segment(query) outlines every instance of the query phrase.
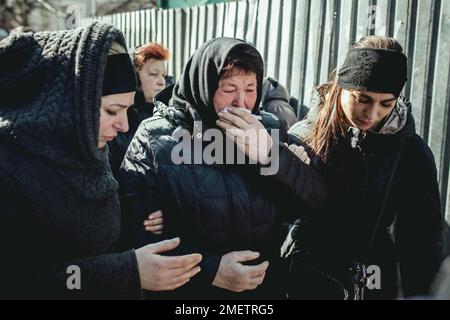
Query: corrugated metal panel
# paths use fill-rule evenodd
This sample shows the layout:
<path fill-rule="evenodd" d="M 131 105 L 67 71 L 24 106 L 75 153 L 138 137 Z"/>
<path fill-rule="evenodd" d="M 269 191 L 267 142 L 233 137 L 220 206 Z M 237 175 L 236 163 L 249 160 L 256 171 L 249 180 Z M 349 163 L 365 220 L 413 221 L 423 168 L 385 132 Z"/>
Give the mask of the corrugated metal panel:
<path fill-rule="evenodd" d="M 291 0 L 284 0 L 282 6 L 282 12 L 281 19 L 282 23 L 281 32 L 281 36 L 279 48 L 279 56 L 277 57 L 279 60 L 279 69 L 278 80 L 289 88 L 291 83 L 292 67 L 292 61 L 291 59 L 293 46 L 292 45 L 293 41 L 294 25 L 293 23 L 295 18 L 295 1 Z"/>
<path fill-rule="evenodd" d="M 206 41 L 211 39 L 214 37 L 217 23 L 216 22 L 215 13 L 216 15 L 216 9 L 214 5 L 208 5 L 206 9 L 207 9 L 206 18 L 207 23 L 205 24 L 207 25 L 206 32 Z"/>
<path fill-rule="evenodd" d="M 295 12 L 296 12 L 294 24 L 293 50 L 292 61 L 291 85 L 290 87 L 291 95 L 295 97 L 299 100 L 299 104 L 308 105 L 310 102 L 303 102 L 304 92 L 304 87 L 309 85 L 305 84 L 306 59 L 306 54 L 308 30 L 310 0 L 304 1 L 296 1 L 296 7 Z M 313 64 L 313 61 L 309 62 Z"/>
<path fill-rule="evenodd" d="M 179 32 L 179 29 L 174 29 L 176 30 L 175 37 L 175 44 L 173 48 L 169 48 L 173 51 L 172 54 L 172 59 L 175 66 L 174 70 L 176 75 L 179 76 L 182 72 L 182 68 L 184 64 L 184 56 L 183 51 L 185 39 L 183 32 Z M 175 9 L 175 23 L 177 26 L 185 24 L 185 20 L 186 18 L 184 9 Z"/>
<path fill-rule="evenodd" d="M 178 77 L 189 57 L 202 43 L 214 37 L 225 36 L 242 38 L 254 44 L 262 54 L 266 64 L 266 75 L 279 79 L 302 104 L 308 105 L 313 87 L 326 81 L 330 72 L 343 60 L 348 49 L 354 41 L 369 34 L 394 36 L 402 44 L 409 59 L 409 81 L 403 93 L 413 102 L 413 109 L 418 131 L 430 145 L 435 156 L 439 174 L 440 186 L 448 220 L 450 220 L 450 54 L 450 1 L 435 0 L 248 0 L 236 2 L 221 3 L 189 8 L 165 10 L 157 9 L 117 14 L 101 17 L 102 21 L 112 23 L 123 31 L 130 50 L 136 46 L 149 41 L 163 42 L 172 51 L 172 58 L 169 64 L 169 72 Z M 82 23 L 87 24 L 92 19 L 84 19 Z"/>
<path fill-rule="evenodd" d="M 277 31 L 269 29 L 270 8 L 269 7 L 272 1 L 266 0 L 259 0 L 258 10 L 256 42 L 255 45 L 261 54 L 263 58 L 266 63 L 267 68 L 267 38 Z"/>
<path fill-rule="evenodd" d="M 248 4 L 246 1 L 242 1 L 237 3 L 238 9 L 237 7 L 236 17 L 237 21 L 236 22 L 236 30 L 235 37 L 241 39 L 245 39 L 246 31 L 247 31 L 248 15 Z"/>
<path fill-rule="evenodd" d="M 281 25 L 280 27 L 281 19 L 281 9 L 282 1 L 272 1 L 272 5 L 270 11 L 270 20 L 268 24 L 269 28 L 269 31 L 266 36 L 268 37 L 267 44 L 267 55 L 266 60 L 267 64 L 266 73 L 271 74 L 274 78 L 278 78 L 278 70 L 280 58 L 279 54 L 280 50 L 280 45 L 272 45 L 275 44 L 279 44 L 281 40 Z"/>
<path fill-rule="evenodd" d="M 450 126 L 450 27 L 450 1 L 442 1 L 439 19 L 439 30 L 435 30 L 438 36 L 437 41 L 436 64 L 436 68 L 433 81 L 433 86 L 431 116 L 431 133 L 429 141 L 437 162 L 439 174 L 441 191 L 444 205 L 446 210 L 447 221 L 450 221 Z"/>
<path fill-rule="evenodd" d="M 224 3 L 220 3 L 214 7 L 216 7 L 216 20 L 214 24 L 216 25 L 216 28 L 215 37 L 221 37 L 225 34 L 223 34 L 224 30 L 224 24 L 225 18 L 224 20 L 225 9 L 225 5 Z"/>

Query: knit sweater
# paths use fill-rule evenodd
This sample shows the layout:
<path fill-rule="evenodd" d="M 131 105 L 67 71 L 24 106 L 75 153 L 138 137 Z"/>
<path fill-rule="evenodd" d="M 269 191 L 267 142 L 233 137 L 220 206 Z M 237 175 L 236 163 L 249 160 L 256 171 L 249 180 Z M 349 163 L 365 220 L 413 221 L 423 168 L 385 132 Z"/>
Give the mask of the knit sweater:
<path fill-rule="evenodd" d="M 0 247 L 2 254 L 2 263 L 0 267 L 0 298 L 139 298 L 141 294 L 138 268 L 134 251 L 114 253 L 120 230 L 120 209 L 117 194 L 117 184 L 108 165 L 107 148 L 98 149 L 99 122 L 103 76 L 108 52 L 113 41 L 125 46 L 125 41 L 121 32 L 110 25 L 94 22 L 85 28 L 67 31 L 17 34 L 0 42 L 0 89 L 2 96 L 0 103 L 0 191 L 2 202 L 0 214 Z"/>

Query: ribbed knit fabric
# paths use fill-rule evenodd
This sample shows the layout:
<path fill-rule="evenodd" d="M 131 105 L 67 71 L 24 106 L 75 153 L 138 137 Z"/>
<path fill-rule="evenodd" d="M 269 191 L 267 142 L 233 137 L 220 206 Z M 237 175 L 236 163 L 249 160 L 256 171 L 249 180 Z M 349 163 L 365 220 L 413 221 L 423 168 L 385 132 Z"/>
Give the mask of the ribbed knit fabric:
<path fill-rule="evenodd" d="M 135 253 L 131 250 L 123 253 L 114 253 L 120 234 L 120 209 L 117 192 L 117 183 L 112 176 L 107 159 L 107 148 L 98 149 L 99 120 L 104 69 L 109 49 L 113 40 L 125 46 L 123 35 L 113 26 L 96 22 L 83 29 L 68 31 L 19 34 L 0 43 L 0 154 L 0 249 L 2 256 L 0 267 L 0 298 L 141 298 L 141 293 L 139 272 Z M 67 285 L 69 266 L 77 266 L 81 271 L 80 290 L 71 290 Z"/>
<path fill-rule="evenodd" d="M 0 105 L 0 138 L 2 142 L 43 158 L 50 164 L 56 167 L 65 178 L 82 197 L 91 199 L 106 197 L 118 189 L 107 165 L 107 151 L 98 149 L 99 119 L 104 70 L 109 49 L 113 40 L 126 47 L 122 33 L 110 25 L 95 22 L 85 28 L 67 31 L 18 34 L 3 41 L 0 46 L 0 87 L 2 94 Z"/>

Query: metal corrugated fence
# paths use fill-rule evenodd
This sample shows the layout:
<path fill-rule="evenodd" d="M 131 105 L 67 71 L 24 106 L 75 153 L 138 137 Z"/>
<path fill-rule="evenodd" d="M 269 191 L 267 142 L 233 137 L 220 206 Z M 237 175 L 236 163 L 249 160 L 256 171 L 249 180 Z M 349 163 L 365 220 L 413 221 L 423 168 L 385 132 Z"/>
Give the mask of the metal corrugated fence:
<path fill-rule="evenodd" d="M 412 101 L 417 130 L 429 144 L 435 156 L 439 174 L 440 187 L 447 220 L 450 220 L 450 183 L 449 178 L 450 142 L 450 1 L 444 0 L 247 0 L 168 10 L 156 9 L 122 13 L 96 18 L 102 21 L 114 24 L 124 32 L 129 49 L 151 41 L 162 43 L 170 49 L 172 57 L 168 65 L 168 73 L 179 77 L 186 61 L 201 44 L 214 37 L 225 36 L 241 38 L 253 43 L 261 53 L 266 63 L 266 75 L 277 79 L 289 89 L 292 95 L 298 99 L 300 104 L 308 106 L 313 87 L 326 81 L 329 73 L 342 62 L 351 44 L 363 36 L 371 34 L 392 36 L 398 39 L 403 46 L 409 59 L 409 81 L 405 89 L 405 96 Z M 83 24 L 88 23 L 91 19 L 84 19 Z"/>

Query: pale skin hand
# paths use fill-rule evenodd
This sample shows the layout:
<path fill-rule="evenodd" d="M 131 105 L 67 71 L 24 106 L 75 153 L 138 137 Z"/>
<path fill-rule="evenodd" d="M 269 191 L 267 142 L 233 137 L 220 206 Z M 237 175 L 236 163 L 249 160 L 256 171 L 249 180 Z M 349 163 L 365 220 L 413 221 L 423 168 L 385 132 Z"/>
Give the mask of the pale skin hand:
<path fill-rule="evenodd" d="M 258 258 L 260 254 L 250 251 L 237 251 L 226 254 L 222 257 L 217 274 L 212 285 L 222 288 L 237 292 L 241 292 L 247 290 L 253 290 L 262 283 L 265 277 L 266 271 L 269 264 L 267 261 L 255 266 L 247 266 L 242 264 L 241 262 L 250 261 Z M 159 210 L 149 215 L 149 220 L 144 221 L 145 226 L 147 221 L 146 230 L 155 233 L 162 231 L 162 211 Z M 156 231 L 149 230 L 156 226 L 161 226 L 161 228 Z M 153 218 L 150 220 L 150 215 Z M 155 221 L 158 221 L 158 225 Z"/>
<path fill-rule="evenodd" d="M 253 290 L 263 282 L 269 264 L 267 261 L 255 266 L 247 266 L 242 264 L 241 262 L 250 261 L 259 258 L 259 253 L 248 251 L 235 251 L 222 256 L 218 271 L 212 285 L 222 288 L 237 292 L 248 290 Z M 159 210 L 149 215 L 149 219 L 152 215 L 152 220 L 145 220 L 144 225 L 148 222 L 146 228 L 153 228 L 156 226 L 161 226 L 161 229 L 157 231 L 147 230 L 153 233 L 161 232 L 162 230 L 162 220 L 163 212 Z M 160 224 L 155 223 L 156 220 Z M 151 223 L 152 225 L 148 227 Z"/>
<path fill-rule="evenodd" d="M 225 131 L 226 135 L 235 142 L 239 149 L 247 155 L 252 160 L 264 165 L 268 164 L 270 160 L 268 156 L 273 142 L 271 137 L 261 122 L 256 119 L 253 115 L 239 108 L 233 107 L 228 107 L 228 113 L 220 112 L 218 114 L 219 120 L 217 120 L 216 124 Z"/>
<path fill-rule="evenodd" d="M 268 155 L 269 151 L 272 146 L 273 142 L 270 136 L 260 121 L 259 121 L 250 114 L 240 109 L 241 108 L 228 107 L 229 113 L 218 112 L 219 119 L 216 124 L 222 128 L 231 139 L 235 139 L 236 143 L 241 150 L 246 153 L 249 158 L 262 164 L 267 164 L 269 160 Z M 298 146 L 293 144 L 289 146 L 285 144 L 290 150 L 306 164 L 310 164 L 310 160 L 303 146 Z M 252 131 L 258 134 L 251 134 Z"/>
<path fill-rule="evenodd" d="M 167 240 L 145 246 L 135 250 L 139 271 L 141 287 L 143 289 L 154 291 L 164 291 L 173 290 L 185 284 L 202 269 L 197 265 L 202 259 L 201 254 L 191 254 L 180 256 L 163 256 L 159 254 L 172 250 L 178 246 L 180 242 L 179 238 Z"/>
<path fill-rule="evenodd" d="M 292 144 L 288 146 L 285 142 L 285 144 L 298 158 L 306 164 L 310 165 L 310 159 L 304 147 L 303 146 L 299 146 Z"/>
<path fill-rule="evenodd" d="M 214 286 L 236 292 L 240 292 L 248 290 L 255 290 L 264 280 L 269 263 L 268 261 L 253 266 L 243 265 L 242 262 L 254 260 L 259 257 L 259 253 L 253 252 L 248 250 L 246 251 L 234 251 L 222 256 L 218 270 L 213 282 Z"/>
<path fill-rule="evenodd" d="M 143 225 L 144 225 L 145 230 L 158 235 L 162 234 L 164 225 L 163 224 L 163 211 L 159 210 L 149 214 L 148 219 L 144 221 Z"/>

